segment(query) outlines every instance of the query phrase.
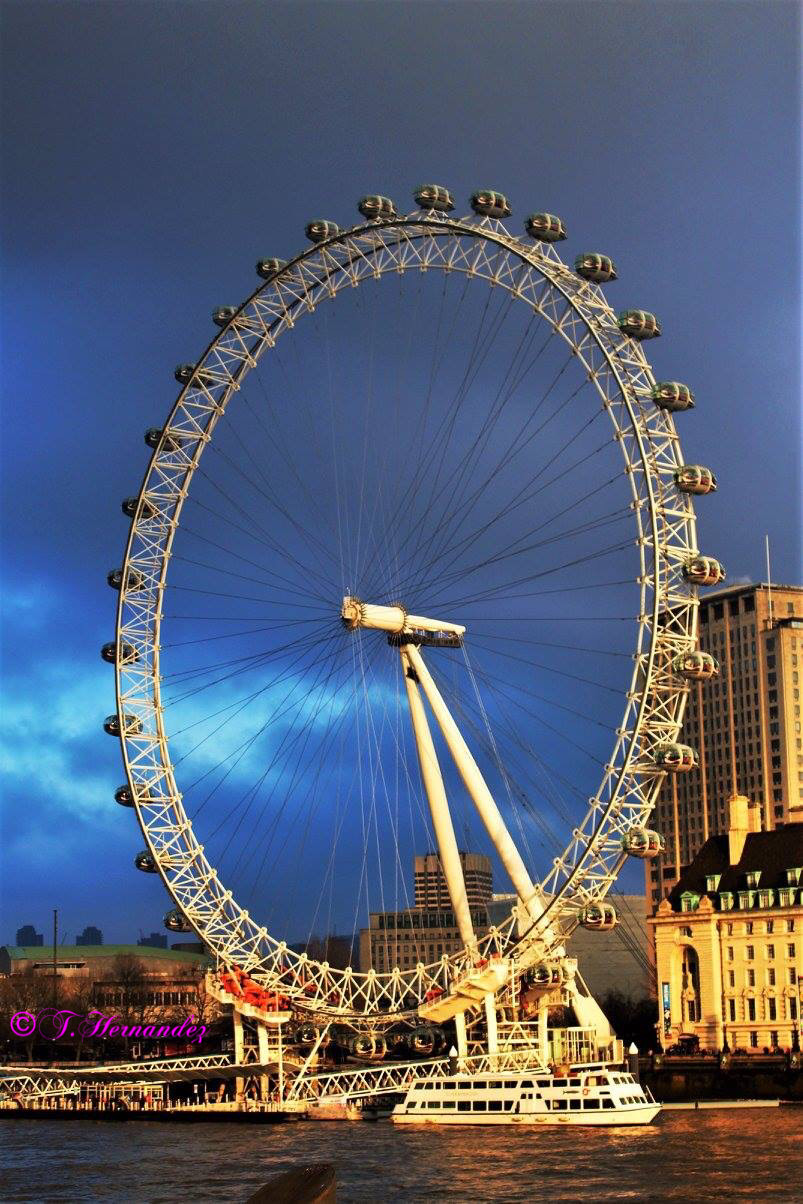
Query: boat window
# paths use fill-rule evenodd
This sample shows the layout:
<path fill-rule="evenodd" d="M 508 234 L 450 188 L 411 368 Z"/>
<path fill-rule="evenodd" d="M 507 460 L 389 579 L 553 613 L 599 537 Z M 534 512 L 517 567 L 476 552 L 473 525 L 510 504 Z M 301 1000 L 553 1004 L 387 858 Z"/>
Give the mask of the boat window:
<path fill-rule="evenodd" d="M 571 1110 L 579 1110 L 581 1107 L 581 1100 L 577 1099 L 573 1099 L 569 1101 L 569 1106 Z"/>
<path fill-rule="evenodd" d="M 577 1078 L 572 1078 L 568 1080 L 569 1086 L 580 1086 L 581 1079 Z"/>
<path fill-rule="evenodd" d="M 558 1110 L 565 1110 L 567 1106 L 567 1102 L 562 1099 L 554 1099 L 552 1105 L 553 1109 Z"/>
<path fill-rule="evenodd" d="M 518 1086 L 524 1087 L 531 1087 L 532 1083 L 528 1082 L 524 1082 L 520 1084 L 513 1080 L 507 1080 L 501 1085 L 508 1089 L 514 1089 Z"/>
<path fill-rule="evenodd" d="M 552 1085 L 550 1080 L 544 1079 L 542 1080 L 537 1080 L 537 1087 L 548 1087 Z"/>
<path fill-rule="evenodd" d="M 600 1100 L 595 1098 L 587 1098 L 585 1101 L 585 1107 L 588 1109 L 599 1109 L 601 1105 Z"/>
<path fill-rule="evenodd" d="M 471 1090 L 473 1086 L 472 1081 L 459 1082 L 458 1087 L 462 1090 Z"/>
<path fill-rule="evenodd" d="M 602 1105 L 603 1109 L 612 1109 L 614 1106 L 613 1100 L 609 1098 L 602 1099 Z"/>
<path fill-rule="evenodd" d="M 532 1089 L 535 1085 L 533 1081 L 527 1080 L 523 1080 L 518 1085 L 522 1088 L 527 1088 Z M 509 1085 L 514 1087 L 518 1084 L 514 1083 L 510 1083 Z"/>
<path fill-rule="evenodd" d="M 441 1104 L 442 1109 L 454 1109 L 456 1105 L 454 1100 L 450 1099 L 444 1099 Z"/>
<path fill-rule="evenodd" d="M 471 1107 L 471 1102 L 466 1100 L 459 1100 L 456 1108 L 460 1111 L 470 1111 Z"/>
<path fill-rule="evenodd" d="M 492 1100 L 488 1102 L 488 1111 L 491 1112 L 491 1111 L 498 1112 L 502 1111 L 502 1101 L 496 1100 Z"/>
<path fill-rule="evenodd" d="M 564 1078 L 556 1078 L 552 1081 L 552 1085 L 556 1087 L 563 1086 L 567 1086 L 567 1080 Z"/>
<path fill-rule="evenodd" d="M 473 1102 L 473 1111 L 487 1111 L 487 1102 L 484 1100 L 475 1099 Z"/>

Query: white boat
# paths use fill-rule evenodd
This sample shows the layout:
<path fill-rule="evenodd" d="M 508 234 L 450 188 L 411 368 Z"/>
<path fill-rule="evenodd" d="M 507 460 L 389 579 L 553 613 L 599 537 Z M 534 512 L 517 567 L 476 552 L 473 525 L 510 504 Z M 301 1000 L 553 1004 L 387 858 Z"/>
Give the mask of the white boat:
<path fill-rule="evenodd" d="M 642 1125 L 651 1123 L 662 1106 L 626 1071 L 600 1064 L 571 1070 L 564 1077 L 542 1069 L 506 1070 L 438 1075 L 413 1082 L 403 1102 L 394 1109 L 390 1119 L 396 1124 L 455 1125 Z"/>

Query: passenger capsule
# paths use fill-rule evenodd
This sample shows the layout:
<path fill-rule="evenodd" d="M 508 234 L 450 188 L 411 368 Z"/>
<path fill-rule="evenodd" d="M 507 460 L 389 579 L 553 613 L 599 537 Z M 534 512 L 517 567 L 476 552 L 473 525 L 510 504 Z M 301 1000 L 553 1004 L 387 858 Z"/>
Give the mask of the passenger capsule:
<path fill-rule="evenodd" d="M 637 310 L 621 311 L 618 317 L 617 323 L 620 329 L 626 334 L 638 341 L 659 337 L 662 333 L 660 325 L 655 315 L 647 311 Z"/>
<path fill-rule="evenodd" d="M 421 209 L 439 212 L 451 212 L 455 207 L 453 197 L 450 191 L 444 187 L 433 184 L 425 184 L 418 187 L 414 193 L 414 199 Z"/>
<path fill-rule="evenodd" d="M 164 927 L 171 932 L 182 933 L 188 933 L 193 931 L 192 926 L 189 924 L 184 915 L 178 908 L 167 911 L 163 918 Z"/>
<path fill-rule="evenodd" d="M 130 592 L 140 591 L 143 588 L 145 581 L 144 575 L 137 569 L 129 567 L 126 576 L 126 590 Z M 107 575 L 107 582 L 110 587 L 118 591 L 122 589 L 123 581 L 123 568 L 118 568 L 110 571 Z"/>
<path fill-rule="evenodd" d="M 557 963 L 542 962 L 536 965 L 533 969 L 531 973 L 532 980 L 535 985 L 542 986 L 559 986 L 564 982 L 565 978 L 564 972 L 561 966 Z"/>
<path fill-rule="evenodd" d="M 122 643 L 120 646 L 120 655 L 119 659 L 121 664 L 136 663 L 139 659 L 139 654 L 134 646 L 128 643 Z M 117 646 L 116 642 L 108 642 L 103 645 L 101 649 L 101 656 L 104 661 L 113 664 L 117 663 Z"/>
<path fill-rule="evenodd" d="M 695 404 L 694 394 L 687 385 L 674 381 L 663 381 L 655 383 L 651 390 L 651 398 L 659 408 L 672 412 L 678 412 L 693 408 Z"/>
<path fill-rule="evenodd" d="M 653 758 L 656 766 L 670 772 L 684 772 L 697 767 L 697 753 L 690 747 L 683 744 L 671 742 L 663 742 L 656 745 L 653 752 Z"/>
<path fill-rule="evenodd" d="M 363 196 L 358 205 L 358 211 L 369 220 L 396 218 L 397 214 L 394 204 L 389 198 L 378 195 Z"/>
<path fill-rule="evenodd" d="M 125 498 L 121 505 L 122 512 L 128 517 L 132 518 L 136 517 L 139 501 L 138 497 L 134 496 Z M 142 503 L 141 517 L 146 520 L 154 517 L 157 513 L 157 509 L 148 499 L 144 499 Z"/>
<path fill-rule="evenodd" d="M 720 671 L 719 663 L 710 653 L 697 650 L 677 654 L 672 661 L 672 668 L 674 672 L 687 680 L 698 681 L 707 681 L 719 675 Z"/>
<path fill-rule="evenodd" d="M 135 736 L 142 733 L 143 727 L 141 720 L 135 715 L 129 714 L 125 716 L 125 733 L 129 736 Z M 110 735 L 119 737 L 121 733 L 119 717 L 115 714 L 109 716 L 104 720 L 103 727 L 104 731 Z"/>
<path fill-rule="evenodd" d="M 709 468 L 699 465 L 685 465 L 675 470 L 674 479 L 679 489 L 684 492 L 697 495 L 704 495 L 716 491 L 717 487 L 717 479 Z"/>
<path fill-rule="evenodd" d="M 158 873 L 156 862 L 151 853 L 147 850 L 143 850 L 136 855 L 134 862 L 136 868 L 141 871 L 147 873 Z"/>
<path fill-rule="evenodd" d="M 477 215 L 501 218 L 511 215 L 511 209 L 506 197 L 499 192 L 491 190 L 480 190 L 472 194 L 470 203 L 473 210 Z"/>
<path fill-rule="evenodd" d="M 604 254 L 588 252 L 577 256 L 575 260 L 575 272 L 585 279 L 599 283 L 609 282 L 618 278 L 614 263 L 611 258 Z"/>
<path fill-rule="evenodd" d="M 525 222 L 525 229 L 530 236 L 537 240 L 550 243 L 567 239 L 567 233 L 562 219 L 552 214 L 542 212 L 529 215 Z"/>
<path fill-rule="evenodd" d="M 409 1039 L 410 1048 L 415 1052 L 421 1054 L 430 1054 L 434 1052 L 436 1045 L 436 1036 L 434 1030 L 427 1026 L 420 1026 L 414 1029 Z"/>
<path fill-rule="evenodd" d="M 338 234 L 340 228 L 336 223 L 322 219 L 316 219 L 308 223 L 305 229 L 305 233 L 308 239 L 315 243 L 322 242 Z"/>
<path fill-rule="evenodd" d="M 665 847 L 665 842 L 663 836 L 655 831 L 640 827 L 633 827 L 622 838 L 622 848 L 629 855 L 641 859 L 650 859 L 662 853 Z"/>
<path fill-rule="evenodd" d="M 125 784 L 118 787 L 114 794 L 115 801 L 122 806 L 133 808 L 135 804 L 133 793 L 129 785 Z"/>
<path fill-rule="evenodd" d="M 222 306 L 215 309 L 212 314 L 212 319 L 215 325 L 222 328 L 228 325 L 237 313 L 237 306 Z"/>
<path fill-rule="evenodd" d="M 300 1024 L 296 1031 L 295 1038 L 296 1042 L 301 1045 L 313 1045 L 317 1039 L 319 1034 L 318 1028 L 314 1025 L 310 1023 Z"/>
<path fill-rule="evenodd" d="M 263 279 L 268 280 L 273 278 L 287 265 L 287 261 L 277 258 L 259 259 L 256 264 L 256 273 Z"/>
<path fill-rule="evenodd" d="M 180 445 L 178 438 L 171 434 L 165 434 L 161 428 L 148 428 L 145 433 L 144 438 L 146 445 L 153 449 L 157 449 L 161 443 L 165 451 L 172 452 L 177 451 Z"/>
<path fill-rule="evenodd" d="M 710 586 L 715 585 L 724 580 L 726 576 L 725 568 L 715 559 L 707 556 L 698 555 L 684 564 L 682 571 L 684 578 L 691 583 L 703 586 Z"/>
<path fill-rule="evenodd" d="M 212 375 L 202 369 L 198 369 L 196 365 L 185 363 L 177 366 L 174 372 L 174 376 L 177 382 L 181 384 L 186 385 L 191 383 L 196 386 L 203 386 L 210 387 L 217 383 Z"/>
<path fill-rule="evenodd" d="M 618 922 L 617 912 L 613 905 L 609 903 L 592 904 L 584 908 L 580 914 L 580 923 L 582 927 L 595 931 L 608 931 L 613 929 Z"/>

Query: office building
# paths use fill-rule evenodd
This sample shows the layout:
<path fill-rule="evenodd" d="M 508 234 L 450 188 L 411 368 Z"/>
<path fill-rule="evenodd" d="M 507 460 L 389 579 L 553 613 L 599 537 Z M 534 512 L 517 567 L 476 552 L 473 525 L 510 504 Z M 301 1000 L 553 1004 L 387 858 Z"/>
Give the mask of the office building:
<path fill-rule="evenodd" d="M 76 936 L 76 946 L 103 946 L 103 936 L 100 929 L 91 925 L 85 927 L 82 933 Z"/>
<path fill-rule="evenodd" d="M 803 797 L 803 750 L 801 727 L 800 675 L 803 670 L 803 587 L 761 584 L 735 586 L 708 594 L 700 600 L 700 649 L 711 653 L 720 664 L 720 676 L 706 683 L 692 683 L 680 739 L 698 752 L 699 766 L 687 772 L 668 775 L 660 791 L 653 824 L 666 840 L 664 855 L 647 864 L 647 894 L 653 909 L 677 881 L 683 866 L 688 865 L 711 834 L 726 829 L 726 801 L 733 793 L 745 793 L 760 809 L 761 827 L 767 831 L 799 815 Z"/>
<path fill-rule="evenodd" d="M 414 860 L 415 907 L 446 910 L 452 906 L 439 855 L 435 852 L 417 856 Z M 484 907 L 492 898 L 492 872 L 490 859 L 484 854 L 459 852 L 469 907 L 473 909 Z"/>
<path fill-rule="evenodd" d="M 33 925 L 26 925 L 17 930 L 16 939 L 17 946 L 36 947 L 43 947 L 43 934 L 36 932 Z"/>

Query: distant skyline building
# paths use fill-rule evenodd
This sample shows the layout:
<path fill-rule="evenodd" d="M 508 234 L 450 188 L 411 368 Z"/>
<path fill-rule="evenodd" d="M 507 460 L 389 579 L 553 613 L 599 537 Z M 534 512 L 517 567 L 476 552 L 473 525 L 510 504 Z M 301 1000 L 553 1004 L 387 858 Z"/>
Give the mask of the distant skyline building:
<path fill-rule="evenodd" d="M 161 949 L 167 949 L 167 936 L 153 931 L 148 937 L 143 936 L 138 939 L 137 944 L 138 947 L 145 947 Z"/>
<path fill-rule="evenodd" d="M 76 946 L 103 946 L 103 935 L 100 929 L 89 924 L 82 932 L 76 936 Z"/>
<path fill-rule="evenodd" d="M 697 751 L 699 766 L 687 772 L 668 775 L 659 792 L 654 825 L 666 840 L 665 854 L 647 864 L 647 894 L 653 910 L 677 881 L 683 867 L 689 865 L 710 835 L 727 829 L 727 802 L 732 794 L 744 794 L 759 807 L 762 829 L 770 830 L 800 816 L 803 803 L 803 749 L 801 727 L 800 675 L 803 670 L 803 587 L 762 583 L 731 586 L 708 594 L 700 601 L 700 649 L 711 653 L 720 664 L 719 677 L 706 683 L 692 683 L 680 739 Z"/>
<path fill-rule="evenodd" d="M 415 907 L 437 909 L 451 908 L 451 901 L 445 876 L 438 853 L 415 855 L 414 865 Z M 469 907 L 473 909 L 485 907 L 493 895 L 491 860 L 484 854 L 460 851 L 459 855 L 463 873 Z"/>
<path fill-rule="evenodd" d="M 403 969 L 414 968 L 419 962 L 431 963 L 446 955 L 460 952 L 463 947 L 438 854 L 429 853 L 414 856 L 415 906 L 402 910 L 369 914 L 369 927 L 360 931 L 359 948 L 359 964 L 362 973 L 372 969 L 385 973 L 397 966 Z M 486 855 L 460 851 L 460 856 L 474 931 L 479 938 L 489 931 L 488 906 L 492 898 L 492 869 L 490 860 Z"/>
<path fill-rule="evenodd" d="M 33 925 L 24 925 L 16 932 L 16 945 L 19 947 L 40 947 L 44 945 L 43 934 L 36 932 Z"/>

